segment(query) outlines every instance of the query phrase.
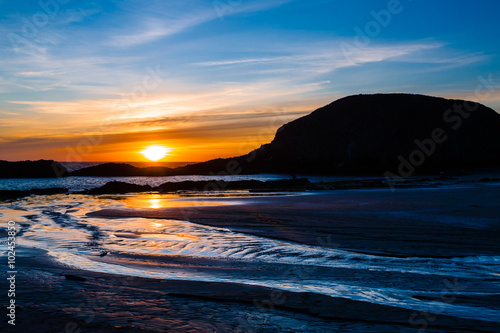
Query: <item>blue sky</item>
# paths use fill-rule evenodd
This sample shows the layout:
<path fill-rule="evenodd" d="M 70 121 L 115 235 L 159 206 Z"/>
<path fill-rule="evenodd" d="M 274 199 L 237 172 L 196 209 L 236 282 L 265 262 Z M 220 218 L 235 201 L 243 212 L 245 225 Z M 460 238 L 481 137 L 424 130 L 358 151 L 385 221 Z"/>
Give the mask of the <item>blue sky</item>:
<path fill-rule="evenodd" d="M 173 160 L 201 160 L 213 157 L 236 155 L 270 140 L 278 126 L 343 96 L 361 93 L 390 92 L 407 92 L 476 100 L 500 112 L 499 28 L 497 19 L 500 5 L 497 1 L 327 1 L 270 0 L 170 1 L 0 1 L 0 154 L 0 159 L 49 158 L 67 159 L 68 148 L 79 144 L 87 134 L 104 138 L 78 157 L 84 160 L 102 159 L 112 155 L 117 159 L 135 158 L 126 150 L 138 149 L 147 142 L 157 142 L 173 147 Z M 244 149 L 241 141 L 249 143 Z"/>

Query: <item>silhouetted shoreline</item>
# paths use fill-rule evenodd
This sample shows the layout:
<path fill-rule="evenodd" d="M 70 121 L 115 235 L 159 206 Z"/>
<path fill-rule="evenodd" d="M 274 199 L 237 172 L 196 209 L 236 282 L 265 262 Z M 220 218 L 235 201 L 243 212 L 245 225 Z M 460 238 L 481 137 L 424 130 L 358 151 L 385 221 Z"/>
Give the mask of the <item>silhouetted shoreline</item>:
<path fill-rule="evenodd" d="M 273 141 L 247 154 L 230 158 L 223 158 L 172 168 L 159 166 L 142 168 L 123 163 L 106 163 L 69 172 L 58 162 L 50 161 L 0 162 L 0 178 L 14 178 L 84 176 L 113 176 L 117 177 L 136 176 L 152 177 L 180 175 L 251 174 L 267 173 L 290 174 L 384 174 L 396 180 L 416 174 L 448 172 L 484 167 L 500 167 L 500 114 L 485 106 L 474 102 L 408 94 L 376 94 L 350 96 L 340 99 L 305 116 L 288 123 L 279 128 Z"/>
<path fill-rule="evenodd" d="M 102 186 L 82 191 L 72 192 L 76 194 L 86 194 L 91 195 L 108 194 L 147 193 L 175 193 L 184 191 L 199 192 L 230 191 L 243 191 L 267 193 L 272 192 L 292 192 L 315 191 L 344 190 L 383 189 L 389 189 L 392 185 L 394 189 L 427 188 L 437 188 L 445 186 L 453 186 L 480 183 L 500 183 L 500 178 L 480 178 L 476 180 L 464 180 L 459 177 L 438 176 L 440 177 L 420 178 L 416 179 L 410 178 L 396 184 L 391 184 L 386 180 L 379 178 L 371 178 L 352 180 L 325 181 L 312 183 L 306 178 L 273 180 L 269 181 L 250 180 L 240 181 L 228 181 L 218 180 L 194 181 L 166 182 L 158 186 L 142 185 L 118 181 L 111 181 Z M 31 195 L 46 195 L 71 193 L 68 188 L 52 187 L 50 188 L 35 188 L 28 190 L 0 190 L 0 201 L 5 200 L 19 199 Z"/>

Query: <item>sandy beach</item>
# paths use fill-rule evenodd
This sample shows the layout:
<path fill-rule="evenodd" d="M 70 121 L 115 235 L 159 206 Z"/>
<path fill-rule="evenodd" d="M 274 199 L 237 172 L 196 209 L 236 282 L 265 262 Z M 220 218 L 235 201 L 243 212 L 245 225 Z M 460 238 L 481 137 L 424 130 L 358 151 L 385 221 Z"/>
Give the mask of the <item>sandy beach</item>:
<path fill-rule="evenodd" d="M 93 197 L 107 203 L 88 209 L 69 209 L 63 214 L 50 216 L 60 224 L 77 216 L 87 223 L 97 221 L 95 225 L 129 223 L 169 223 L 170 237 L 187 237 L 176 229 L 175 221 L 190 221 L 193 227 L 205 225 L 244 242 L 270 242 L 273 248 L 264 248 L 259 256 L 227 255 L 227 248 L 218 256 L 210 255 L 218 248 L 196 250 L 171 255 L 167 246 L 152 251 L 125 252 L 121 244 L 159 235 L 127 231 L 121 227 L 112 233 L 118 245 L 110 245 L 105 255 L 95 249 L 77 255 L 20 246 L 17 251 L 16 328 L 1 322 L 2 331 L 27 332 L 36 325 L 39 332 L 421 332 L 499 332 L 500 286 L 496 273 L 485 279 L 491 266 L 487 262 L 476 272 L 460 267 L 473 258 L 499 258 L 500 207 L 495 199 L 500 191 L 498 186 L 486 185 L 473 187 L 391 190 L 351 190 L 269 196 L 181 197 L 171 200 L 168 208 L 147 208 L 130 199 L 139 200 L 140 196 L 113 197 L 109 196 Z M 56 208 L 57 202 L 82 201 L 92 196 L 46 196 Z M 3 256 L 0 289 L 9 289 L 5 277 L 7 257 Z M 320 258 L 325 249 L 345 251 L 325 259 Z M 391 305 L 390 297 L 402 300 L 402 306 Z M 309 251 L 294 258 L 288 251 L 305 251 Z M 22 238 L 34 237 L 26 231 Z M 111 205 L 116 201 L 130 204 Z M 370 297 L 368 289 L 376 293 Z M 148 272 L 146 277 L 137 272 Z"/>
<path fill-rule="evenodd" d="M 2 322 L 2 332 L 28 332 L 34 327 L 41 332 L 265 332 L 419 332 L 418 326 L 422 326 L 424 316 L 414 311 L 324 296 L 312 293 L 296 293 L 237 284 L 205 283 L 200 282 L 138 278 L 80 270 L 59 264 L 46 255 L 43 250 L 21 249 L 20 255 L 17 299 L 18 303 L 15 328 Z M 425 332 L 498 332 L 497 324 L 473 320 L 466 320 L 445 316 L 428 315 L 430 328 Z M 414 318 L 419 325 L 407 325 L 409 318 Z M 496 308 L 500 303 L 500 298 L 496 298 Z M 474 299 L 475 302 L 488 300 Z M 1 288 L 7 285 L 2 281 Z M 197 263 L 201 266 L 207 263 Z"/>
<path fill-rule="evenodd" d="M 500 249 L 498 238 L 500 231 L 500 206 L 497 199 L 500 193 L 499 186 L 466 187 L 454 186 L 439 188 L 403 189 L 392 191 L 388 189 L 311 192 L 301 195 L 237 198 L 192 199 L 196 201 L 209 200 L 239 203 L 235 205 L 169 208 L 161 209 L 123 209 L 115 210 L 105 209 L 88 214 L 92 216 L 123 217 L 139 217 L 186 220 L 207 225 L 230 228 L 235 231 L 312 245 L 330 246 L 357 251 L 395 256 L 418 257 L 449 257 L 483 255 L 499 255 Z"/>

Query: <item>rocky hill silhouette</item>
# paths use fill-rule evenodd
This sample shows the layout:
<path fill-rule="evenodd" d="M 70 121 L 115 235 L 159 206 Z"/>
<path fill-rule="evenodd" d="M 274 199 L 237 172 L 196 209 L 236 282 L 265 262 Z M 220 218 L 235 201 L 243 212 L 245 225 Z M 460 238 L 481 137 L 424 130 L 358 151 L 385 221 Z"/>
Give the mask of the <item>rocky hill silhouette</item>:
<path fill-rule="evenodd" d="M 375 173 L 399 169 L 406 171 L 413 168 L 416 172 L 437 171 L 465 168 L 500 166 L 500 114 L 483 105 L 472 102 L 409 94 L 376 94 L 374 95 L 358 95 L 342 98 L 305 116 L 286 124 L 279 128 L 273 141 L 246 155 L 228 159 L 218 159 L 179 168 L 175 171 L 180 174 L 201 174 L 226 172 L 228 168 L 243 173 L 265 172 L 276 173 L 327 173 L 360 172 Z"/>
<path fill-rule="evenodd" d="M 11 162 L 2 160 L 0 163 L 0 178 L 54 178 L 67 176 L 67 169 L 59 163 L 52 160 L 25 161 Z"/>
<path fill-rule="evenodd" d="M 376 94 L 350 96 L 338 100 L 307 115 L 286 124 L 279 128 L 273 140 L 248 154 L 231 158 L 217 159 L 176 168 L 156 167 L 140 168 L 121 163 L 107 163 L 82 169 L 68 173 L 62 165 L 53 161 L 0 162 L 0 177 L 7 178 L 23 177 L 98 176 L 151 176 L 280 173 L 295 174 L 388 173 L 403 177 L 420 172 L 439 172 L 480 167 L 500 167 L 500 114 L 485 106 L 474 102 L 411 94 Z"/>

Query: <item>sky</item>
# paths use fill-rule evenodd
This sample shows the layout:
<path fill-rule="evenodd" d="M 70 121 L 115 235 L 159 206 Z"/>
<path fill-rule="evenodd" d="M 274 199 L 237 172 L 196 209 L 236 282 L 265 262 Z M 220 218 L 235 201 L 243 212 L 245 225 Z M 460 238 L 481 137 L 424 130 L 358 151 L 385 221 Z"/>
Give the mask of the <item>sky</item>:
<path fill-rule="evenodd" d="M 500 112 L 500 52 L 498 16 L 500 2 L 492 0 L 465 1 L 457 0 L 428 1 L 424 0 L 355 1 L 289 0 L 78 1 L 74 0 L 8 1 L 0 1 L 0 160 L 52 159 L 64 162 L 97 161 L 144 161 L 140 151 L 151 145 L 167 146 L 170 152 L 165 161 L 201 161 L 244 154 L 272 140 L 276 131 L 281 125 L 342 97 L 355 94 L 406 92 L 478 101 Z"/>

